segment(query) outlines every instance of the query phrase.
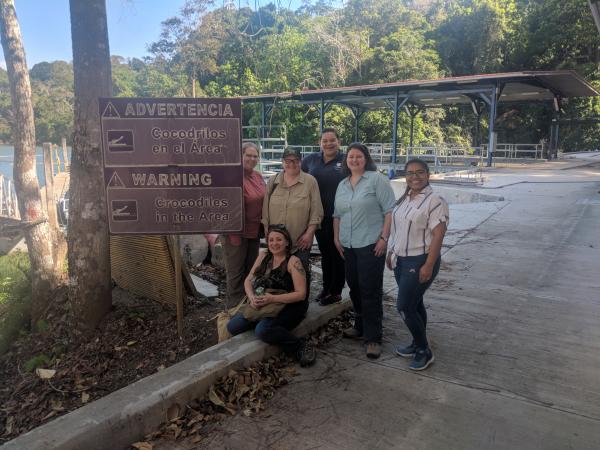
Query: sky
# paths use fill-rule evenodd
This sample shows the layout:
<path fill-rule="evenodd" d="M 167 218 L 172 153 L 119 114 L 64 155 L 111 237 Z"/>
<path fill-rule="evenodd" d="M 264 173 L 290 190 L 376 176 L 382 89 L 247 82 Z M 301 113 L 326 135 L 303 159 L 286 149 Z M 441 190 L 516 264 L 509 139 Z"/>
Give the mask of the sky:
<path fill-rule="evenodd" d="M 148 55 L 147 46 L 159 39 L 161 31 L 161 22 L 168 18 L 178 15 L 186 0 L 106 0 L 110 53 L 114 55 L 140 58 Z M 72 52 L 70 28 L 69 0 L 15 0 L 15 5 L 25 49 L 27 63 L 30 68 L 37 63 L 44 61 L 49 62 L 59 60 L 72 61 Z M 301 4 L 301 0 L 234 0 L 235 6 L 248 6 L 254 9 L 272 2 L 278 3 L 283 7 L 297 8 Z M 216 7 L 222 6 L 224 0 L 213 0 Z M 5 67 L 3 55 L 0 51 L 0 66 Z"/>
<path fill-rule="evenodd" d="M 147 45 L 159 39 L 162 21 L 177 14 L 186 0 L 106 0 L 109 40 L 111 54 L 126 57 L 142 57 L 148 55 Z M 21 29 L 28 66 L 31 67 L 40 61 L 72 60 L 72 51 L 70 29 L 69 0 L 15 0 L 17 16 Z M 0 62 L 5 67 L 3 56 L 0 51 Z"/>

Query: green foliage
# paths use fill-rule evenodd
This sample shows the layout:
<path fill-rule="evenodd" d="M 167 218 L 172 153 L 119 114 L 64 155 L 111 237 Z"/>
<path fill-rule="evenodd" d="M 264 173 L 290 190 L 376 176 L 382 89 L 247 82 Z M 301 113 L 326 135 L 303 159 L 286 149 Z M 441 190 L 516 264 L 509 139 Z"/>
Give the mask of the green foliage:
<path fill-rule="evenodd" d="M 29 312 L 31 296 L 30 264 L 28 254 L 21 252 L 17 252 L 9 255 L 0 256 L 0 355 L 6 350 L 14 338 L 29 322 Z"/>
<path fill-rule="evenodd" d="M 192 96 L 236 96 L 400 81 L 518 70 L 575 69 L 590 82 L 600 84 L 600 38 L 585 0 L 353 0 L 334 2 L 327 0 L 307 0 L 295 11 L 274 3 L 254 9 L 246 7 L 228 11 L 212 0 L 190 0 L 178 15 L 164 20 L 159 40 L 148 46 L 153 57 L 142 60 L 112 56 L 113 95 L 159 97 Z M 72 132 L 72 64 L 56 61 L 37 64 L 31 69 L 37 140 L 57 142 Z M 475 117 L 469 108 L 448 107 L 444 109 L 431 109 L 414 119 L 414 145 L 426 145 L 448 142 L 465 145 L 475 142 Z M 549 137 L 550 104 L 500 104 L 497 126 L 500 142 L 538 142 Z M 319 116 L 315 106 L 298 106 L 273 109 L 267 123 L 288 126 L 288 143 L 315 144 L 318 138 Z M 591 123 L 561 127 L 561 141 L 566 150 L 600 148 L 600 127 Z M 360 139 L 369 142 L 390 142 L 392 113 L 388 110 L 370 112 L 361 118 Z M 11 129 L 10 97 L 6 72 L 0 68 L 0 140 L 10 141 Z M 326 123 L 338 127 L 345 143 L 354 140 L 354 124 L 350 109 L 335 105 L 326 114 Z M 564 118 L 592 117 L 600 114 L 599 99 L 571 99 L 564 107 Z M 410 118 L 401 112 L 398 140 L 403 146 L 410 143 Z M 261 124 L 260 108 L 245 107 L 245 123 Z M 485 138 L 487 115 L 483 115 L 479 135 Z"/>
<path fill-rule="evenodd" d="M 49 365 L 51 361 L 47 355 L 43 354 L 39 354 L 32 358 L 27 361 L 24 366 L 25 370 L 32 373 L 35 369 L 45 367 Z"/>

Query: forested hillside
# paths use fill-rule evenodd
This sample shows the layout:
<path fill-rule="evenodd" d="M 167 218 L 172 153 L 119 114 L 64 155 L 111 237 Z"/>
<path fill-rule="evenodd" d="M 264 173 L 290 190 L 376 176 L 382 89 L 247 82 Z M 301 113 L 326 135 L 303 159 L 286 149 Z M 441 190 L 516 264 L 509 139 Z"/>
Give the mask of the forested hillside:
<path fill-rule="evenodd" d="M 232 96 L 450 76 L 523 70 L 573 69 L 600 89 L 600 38 L 586 0 L 349 0 L 341 7 L 330 6 L 326 1 L 304 1 L 302 7 L 294 11 L 282 7 L 280 2 L 259 8 L 226 9 L 217 8 L 222 2 L 194 0 L 176 17 L 165 19 L 160 40 L 148 45 L 152 56 L 143 60 L 112 57 L 114 96 Z M 58 141 L 72 131 L 73 74 L 70 63 L 57 61 L 37 64 L 31 70 L 38 141 Z M 474 117 L 470 108 L 429 109 L 415 124 L 415 140 L 418 145 L 447 142 L 472 144 Z M 500 142 L 536 142 L 548 136 L 551 113 L 548 104 L 500 104 L 497 127 Z M 287 125 L 289 143 L 315 143 L 318 126 L 318 112 L 308 107 L 275 108 L 270 123 Z M 567 150 L 600 148 L 600 123 L 590 123 L 561 127 L 561 146 Z M 392 111 L 374 111 L 362 119 L 362 140 L 370 142 L 390 141 Z M 0 141 L 11 143 L 8 82 L 6 72 L 0 69 Z M 570 100 L 564 107 L 564 117 L 575 118 L 600 116 L 600 101 L 596 99 Z M 340 128 L 344 142 L 352 138 L 351 112 L 341 107 L 332 107 L 327 114 L 327 123 Z M 408 117 L 400 114 L 400 144 L 407 144 Z M 259 123 L 258 112 L 249 107 L 245 112 L 249 123 Z"/>

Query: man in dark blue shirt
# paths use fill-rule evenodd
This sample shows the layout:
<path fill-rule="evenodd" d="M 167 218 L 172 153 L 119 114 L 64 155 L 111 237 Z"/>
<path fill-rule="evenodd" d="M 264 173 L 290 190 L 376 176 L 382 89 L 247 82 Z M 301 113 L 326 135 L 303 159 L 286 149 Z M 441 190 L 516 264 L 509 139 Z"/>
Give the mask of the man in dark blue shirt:
<path fill-rule="evenodd" d="M 302 170 L 315 177 L 319 187 L 324 212 L 324 216 L 320 227 L 315 234 L 321 255 L 321 265 L 323 276 L 323 288 L 316 300 L 323 306 L 341 301 L 341 293 L 345 283 L 345 272 L 344 261 L 334 245 L 333 224 L 333 216 L 335 196 L 338 185 L 344 177 L 341 168 L 344 156 L 339 150 L 340 142 L 335 128 L 325 128 L 322 132 L 320 142 L 321 151 L 308 155 L 302 161 Z"/>

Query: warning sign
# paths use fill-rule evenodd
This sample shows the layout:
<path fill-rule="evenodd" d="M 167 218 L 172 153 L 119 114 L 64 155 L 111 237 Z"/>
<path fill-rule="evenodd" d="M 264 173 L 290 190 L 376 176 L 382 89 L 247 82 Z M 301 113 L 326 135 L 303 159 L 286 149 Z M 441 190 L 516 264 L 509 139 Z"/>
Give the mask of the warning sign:
<path fill-rule="evenodd" d="M 239 99 L 223 98 L 181 99 L 112 98 L 100 100 L 104 169 L 110 232 L 114 234 L 170 234 L 238 232 L 243 230 L 242 210 L 243 204 L 241 145 L 241 103 Z"/>

